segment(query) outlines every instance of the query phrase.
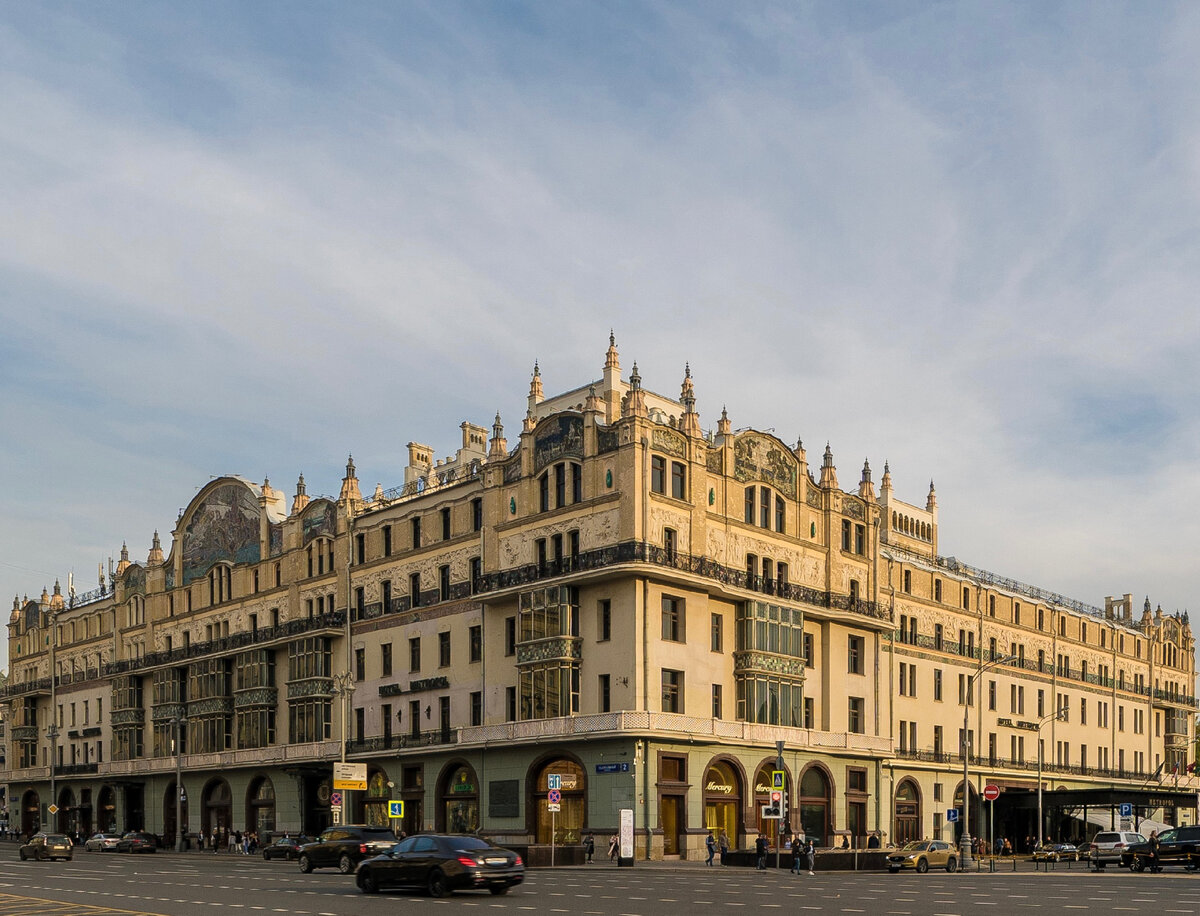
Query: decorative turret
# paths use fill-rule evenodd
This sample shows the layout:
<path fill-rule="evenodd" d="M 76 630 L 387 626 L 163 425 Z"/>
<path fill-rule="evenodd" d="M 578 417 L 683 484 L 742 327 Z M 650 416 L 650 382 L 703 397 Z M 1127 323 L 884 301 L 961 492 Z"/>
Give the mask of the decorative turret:
<path fill-rule="evenodd" d="M 824 454 L 819 483 L 820 487 L 834 489 L 838 488 L 838 482 L 831 449 L 830 445 L 827 441 L 827 445 Z"/>
<path fill-rule="evenodd" d="M 131 565 L 128 554 L 128 550 L 125 542 L 123 542 L 120 554 L 120 559 L 116 568 L 116 575 L 119 576 L 123 574 L 127 568 Z"/>
<path fill-rule="evenodd" d="M 533 414 L 537 405 L 541 403 L 544 399 L 544 395 L 538 362 L 535 359 L 535 364 L 531 381 L 528 399 L 528 411 Z"/>
<path fill-rule="evenodd" d="M 1144 601 L 1143 612 L 1141 622 L 1144 626 L 1152 623 L 1152 610 L 1150 601 L 1148 595 Z"/>
<path fill-rule="evenodd" d="M 802 439 L 798 436 L 795 448 L 792 450 L 800 465 L 799 472 L 802 478 L 807 477 L 808 473 L 807 457 L 805 449 L 803 445 Z"/>
<path fill-rule="evenodd" d="M 681 402 L 684 408 L 684 413 L 680 423 L 680 431 L 686 435 L 698 438 L 702 436 L 698 414 L 695 410 L 695 399 L 694 388 L 690 372 L 690 364 L 685 363 L 685 377 L 681 386 Z"/>
<path fill-rule="evenodd" d="M 864 465 L 861 474 L 858 495 L 864 499 L 871 502 L 875 501 L 875 497 L 869 460 L 864 459 Z"/>
<path fill-rule="evenodd" d="M 605 364 L 603 372 L 601 397 L 605 404 L 605 423 L 610 424 L 620 417 L 621 400 L 620 367 L 618 353 L 613 332 L 610 328 L 609 346 L 606 355 Z"/>
<path fill-rule="evenodd" d="M 536 425 L 533 410 L 527 410 L 526 414 L 523 420 L 522 433 L 531 433 L 534 429 Z"/>
<path fill-rule="evenodd" d="M 598 413 L 602 412 L 602 402 L 596 390 L 594 383 L 589 386 L 588 394 L 585 400 L 584 407 L 585 412 L 590 413 Z"/>
<path fill-rule="evenodd" d="M 159 534 L 156 528 L 154 532 L 152 540 L 152 546 L 149 552 L 147 560 L 147 565 L 154 566 L 160 565 L 165 562 L 164 554 L 161 545 Z"/>
<path fill-rule="evenodd" d="M 306 492 L 306 486 L 303 473 L 301 473 L 298 479 L 292 507 L 292 515 L 295 515 L 302 511 L 309 503 L 309 498 Z"/>
<path fill-rule="evenodd" d="M 492 429 L 492 436 L 489 442 L 488 456 L 489 460 L 503 458 L 507 456 L 507 442 L 504 436 L 504 431 L 499 411 L 497 411 Z"/>
<path fill-rule="evenodd" d="M 339 501 L 349 505 L 352 511 L 356 512 L 362 499 L 352 455 L 349 455 L 346 470 L 346 475 L 343 479 L 339 497 Z"/>
<path fill-rule="evenodd" d="M 63 610 L 65 607 L 65 601 L 61 591 L 60 582 L 56 579 L 52 596 L 50 600 L 50 609 L 53 611 Z"/>
<path fill-rule="evenodd" d="M 931 512 L 937 509 L 937 496 L 933 480 L 931 479 L 927 500 L 926 509 Z"/>
<path fill-rule="evenodd" d="M 725 439 L 731 435 L 732 429 L 732 424 L 728 417 L 726 407 L 723 405 L 720 418 L 717 425 L 718 443 L 722 443 Z"/>
<path fill-rule="evenodd" d="M 630 387 L 624 405 L 623 416 L 628 417 L 634 416 L 641 417 L 647 417 L 648 413 L 645 400 L 645 393 L 641 387 L 641 378 L 635 361 L 630 377 Z"/>
<path fill-rule="evenodd" d="M 890 495 L 892 488 L 892 482 L 889 463 L 885 459 L 885 467 L 880 489 L 881 496 Z"/>

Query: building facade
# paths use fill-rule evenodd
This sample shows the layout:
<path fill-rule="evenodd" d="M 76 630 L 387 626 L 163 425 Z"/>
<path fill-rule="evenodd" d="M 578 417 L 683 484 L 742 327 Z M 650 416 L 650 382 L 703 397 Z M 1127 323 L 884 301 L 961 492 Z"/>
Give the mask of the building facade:
<path fill-rule="evenodd" d="M 498 415 L 491 430 L 464 422 L 456 455 L 435 461 L 433 448 L 411 442 L 402 485 L 363 496 L 352 459 L 337 498 L 308 496 L 302 475 L 293 496 L 234 476 L 211 480 L 180 514 L 165 551 L 156 532 L 145 563 L 130 562 L 127 550 L 94 592 L 15 601 L 10 621 L 3 764 L 11 825 L 23 830 L 146 829 L 171 839 L 176 833 L 177 768 L 182 774 L 184 830 L 319 831 L 334 819 L 333 762 L 367 763 L 368 789 L 345 794 L 346 821 L 388 823 L 388 800 L 405 800 L 404 830 L 480 831 L 508 843 L 577 843 L 584 832 L 614 833 L 621 809 L 633 809 L 637 856 L 699 856 L 710 828 L 745 847 L 762 828 L 780 746 L 788 791 L 787 825 L 829 846 L 837 835 L 950 836 L 944 810 L 961 804 L 965 719 L 974 823 L 982 781 L 998 783 L 1013 802 L 1034 792 L 1039 748 L 1047 787 L 1140 786 L 1165 776 L 1195 791 L 1188 766 L 1194 731 L 1194 645 L 1187 617 L 1135 609 L 1128 595 L 1095 609 L 939 556 L 937 500 L 931 484 L 924 506 L 898 501 L 886 468 L 877 493 L 868 465 L 852 491 L 840 488 L 831 450 L 811 469 L 804 449 L 757 430 L 735 430 L 723 410 L 713 432 L 701 429 L 689 370 L 675 398 L 642 389 L 636 365 L 625 380 L 611 337 L 601 378 L 548 399 L 535 366 L 522 430 L 511 449 Z M 997 816 L 1010 835 L 1037 834 L 1035 816 L 1014 803 Z M 561 810 L 548 810 L 549 776 L 561 777 Z"/>

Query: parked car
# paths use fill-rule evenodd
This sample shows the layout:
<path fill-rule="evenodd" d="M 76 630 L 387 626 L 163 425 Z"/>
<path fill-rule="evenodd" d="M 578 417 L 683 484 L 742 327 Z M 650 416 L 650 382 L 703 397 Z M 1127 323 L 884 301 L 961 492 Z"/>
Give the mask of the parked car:
<path fill-rule="evenodd" d="M 1150 840 L 1127 847 L 1122 856 L 1122 862 L 1138 873 L 1152 867 L 1179 866 L 1194 870 L 1200 863 L 1200 826 L 1181 826 L 1164 832 L 1158 836 L 1158 863 L 1154 865 L 1152 847 Z"/>
<path fill-rule="evenodd" d="M 906 868 L 912 868 L 921 873 L 927 872 L 930 867 L 944 868 L 949 872 L 957 871 L 959 863 L 959 852 L 953 845 L 944 841 L 922 841 L 910 841 L 898 850 L 888 854 L 887 859 L 889 872 L 894 873 Z"/>
<path fill-rule="evenodd" d="M 116 851 L 120 853 L 157 852 L 157 839 L 154 835 L 140 831 L 131 831 L 126 833 L 121 837 L 116 846 Z"/>
<path fill-rule="evenodd" d="M 356 872 L 356 883 L 363 893 L 372 894 L 390 887 L 424 887 L 432 897 L 443 897 L 456 891 L 487 888 L 493 895 L 505 895 L 510 888 L 524 881 L 524 864 L 520 855 L 476 836 L 456 835 L 416 835 L 395 844 L 389 851 L 360 863 Z"/>
<path fill-rule="evenodd" d="M 301 872 L 308 873 L 316 868 L 337 867 L 342 874 L 350 874 L 358 863 L 367 858 L 390 850 L 396 843 L 395 836 L 390 828 L 361 825 L 344 825 L 327 828 L 318 840 L 301 845 L 297 858 Z"/>
<path fill-rule="evenodd" d="M 1139 833 L 1123 831 L 1100 831 L 1093 837 L 1088 861 L 1098 869 L 1102 869 L 1109 863 L 1122 864 L 1122 858 L 1125 851 L 1131 846 L 1148 842 L 1147 838 Z"/>
<path fill-rule="evenodd" d="M 310 838 L 302 836 L 296 837 L 285 836 L 277 838 L 274 842 L 262 847 L 262 857 L 266 860 L 281 858 L 293 860 L 298 858 L 300 847 L 304 844 L 311 842 Z"/>
<path fill-rule="evenodd" d="M 30 842 L 19 847 L 19 857 L 23 861 L 31 858 L 37 860 L 52 860 L 56 859 L 71 860 L 73 856 L 73 844 L 71 838 L 63 834 L 45 833 L 39 833 L 30 838 Z"/>
<path fill-rule="evenodd" d="M 84 844 L 85 851 L 111 851 L 116 849 L 117 845 L 121 838 L 121 835 L 116 833 L 109 833 L 100 832 L 93 834 Z"/>
<path fill-rule="evenodd" d="M 1034 851 L 1032 857 L 1034 861 L 1051 861 L 1055 862 L 1069 860 L 1078 861 L 1079 855 L 1077 848 L 1074 844 L 1066 843 L 1054 843 L 1039 845 Z"/>

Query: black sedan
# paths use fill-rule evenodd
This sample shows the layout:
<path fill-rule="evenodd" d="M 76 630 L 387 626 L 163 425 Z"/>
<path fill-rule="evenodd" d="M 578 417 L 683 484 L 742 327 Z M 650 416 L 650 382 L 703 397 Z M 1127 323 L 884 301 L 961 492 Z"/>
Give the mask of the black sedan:
<path fill-rule="evenodd" d="M 145 852 L 154 853 L 157 849 L 157 838 L 151 834 L 139 831 L 131 831 L 124 834 L 118 842 L 115 849 L 119 853 L 134 853 Z"/>
<path fill-rule="evenodd" d="M 425 888 L 432 897 L 442 897 L 455 891 L 486 888 L 494 895 L 506 894 L 510 888 L 524 880 L 524 863 L 519 855 L 479 837 L 458 835 L 416 835 L 399 842 L 389 852 L 360 862 L 356 872 L 356 882 L 362 893 L 373 894 L 384 888 L 399 887 Z"/>
<path fill-rule="evenodd" d="M 288 860 L 294 860 L 298 858 L 300 845 L 311 842 L 309 838 L 303 836 L 297 837 L 285 837 L 277 838 L 273 843 L 262 847 L 262 857 L 266 860 L 281 858 Z"/>

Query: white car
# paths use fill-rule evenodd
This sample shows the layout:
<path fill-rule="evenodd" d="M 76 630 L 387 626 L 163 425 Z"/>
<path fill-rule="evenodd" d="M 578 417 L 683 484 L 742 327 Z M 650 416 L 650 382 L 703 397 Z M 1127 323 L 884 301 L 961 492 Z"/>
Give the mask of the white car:
<path fill-rule="evenodd" d="M 99 832 L 94 834 L 85 842 L 84 846 L 86 851 L 114 851 L 121 837 L 121 834 Z"/>
<path fill-rule="evenodd" d="M 1146 838 L 1141 833 L 1122 831 L 1103 831 L 1096 834 L 1092 840 L 1092 844 L 1088 861 L 1098 869 L 1103 869 L 1107 863 L 1121 864 L 1123 853 L 1132 845 L 1146 842 Z"/>

